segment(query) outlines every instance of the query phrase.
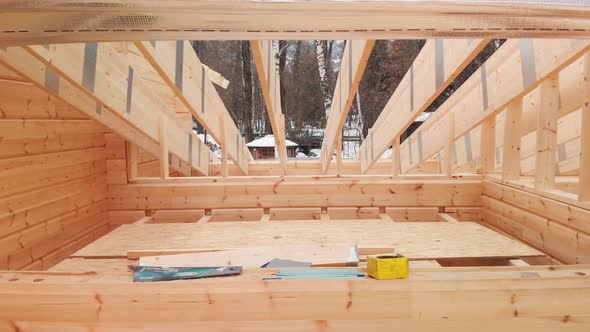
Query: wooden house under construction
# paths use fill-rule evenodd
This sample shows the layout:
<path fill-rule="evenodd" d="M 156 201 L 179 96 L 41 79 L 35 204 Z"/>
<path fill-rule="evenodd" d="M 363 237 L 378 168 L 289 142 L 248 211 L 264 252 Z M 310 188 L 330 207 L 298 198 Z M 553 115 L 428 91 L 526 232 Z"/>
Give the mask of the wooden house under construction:
<path fill-rule="evenodd" d="M 589 1 L 349 1 L 193 0 L 189 1 L 101 0 L 85 1 L 39 0 L 0 2 L 0 316 L 0 331 L 371 331 L 395 329 L 413 331 L 589 331 L 590 325 L 590 6 Z M 358 245 L 362 267 L 364 257 L 389 248 L 411 260 L 407 280 L 346 279 L 263 280 L 273 269 L 247 268 L 238 276 L 136 284 L 128 266 L 147 256 L 249 248 L 330 247 L 344 244 Z M 347 39 L 320 156 L 317 160 L 288 160 L 285 138 L 285 120 L 278 101 L 280 88 L 270 39 Z M 203 64 L 187 40 L 249 40 L 279 158 L 256 162 L 215 88 L 221 77 Z M 429 39 L 351 161 L 341 157 L 342 129 L 376 39 Z M 400 144 L 401 136 L 493 38 L 508 39 L 430 118 Z M 193 117 L 221 145 L 222 153 L 219 158 L 192 132 Z M 390 148 L 391 159 L 379 159 Z"/>

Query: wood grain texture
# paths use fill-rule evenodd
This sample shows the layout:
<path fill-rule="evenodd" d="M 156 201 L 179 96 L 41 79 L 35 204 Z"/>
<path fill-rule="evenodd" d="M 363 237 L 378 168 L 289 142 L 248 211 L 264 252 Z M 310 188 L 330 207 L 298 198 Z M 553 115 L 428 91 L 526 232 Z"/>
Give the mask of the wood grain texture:
<path fill-rule="evenodd" d="M 72 253 L 108 231 L 107 196 L 107 154 L 105 134 L 109 132 L 107 128 L 64 103 L 54 99 L 33 85 L 27 86 L 16 83 L 12 86 L 4 82 L 7 91 L 18 92 L 12 96 L 2 93 L 0 100 L 3 115 L 0 119 L 0 210 L 0 269 L 47 269 Z M 26 112 L 22 107 L 27 101 Z M 41 102 L 44 96 L 46 102 Z"/>
<path fill-rule="evenodd" d="M 476 180 L 449 180 L 411 181 L 384 180 L 378 181 L 337 179 L 333 181 L 273 181 L 269 182 L 243 181 L 221 183 L 174 183 L 136 184 L 110 187 L 110 207 L 114 210 L 145 209 L 164 210 L 175 209 L 256 208 L 291 207 L 407 207 L 411 206 L 434 207 L 457 206 L 476 206 L 480 204 L 481 194 L 481 182 Z"/>
<path fill-rule="evenodd" d="M 417 130 L 402 145 L 402 159 L 406 159 L 411 149 L 409 142 L 417 142 L 419 136 L 423 146 L 423 161 L 428 159 L 444 148 L 444 143 L 441 139 L 440 131 L 448 121 L 451 113 L 455 113 L 454 122 L 454 139 L 459 138 L 479 125 L 488 118 L 502 111 L 512 102 L 536 89 L 541 83 L 550 77 L 555 77 L 560 71 L 569 66 L 586 53 L 590 47 L 590 42 L 583 40 L 574 41 L 553 39 L 547 40 L 540 40 L 509 40 L 496 51 L 477 72 L 473 75 Z M 421 162 L 417 157 L 406 165 L 402 165 L 405 171 L 410 169 Z"/>
<path fill-rule="evenodd" d="M 232 247 L 239 248 L 261 246 L 306 245 L 356 243 L 360 246 L 393 246 L 396 252 L 413 258 L 516 256 L 538 256 L 542 253 L 474 223 L 465 222 L 453 224 L 439 222 L 431 223 L 399 223 L 380 220 L 343 220 L 328 222 L 318 221 L 274 222 L 267 223 L 249 222 L 208 223 L 204 225 L 184 224 L 163 224 L 123 225 L 109 234 L 76 253 L 75 256 L 114 256 L 127 257 L 128 250 L 142 250 L 190 248 L 209 248 Z"/>
<path fill-rule="evenodd" d="M 85 3 L 48 0 L 41 3 L 30 1 L 15 1 L 3 4 L 0 28 L 2 44 L 35 44 L 117 40 L 121 41 L 138 40 L 190 40 L 319 39 L 384 39 L 448 37 L 476 38 L 481 37 L 499 38 L 540 37 L 586 37 L 590 28 L 588 7 L 579 2 L 569 1 L 534 2 L 521 0 L 507 2 L 493 1 L 486 2 L 445 0 L 441 1 L 407 1 L 395 0 L 381 1 L 369 0 L 339 1 L 335 0 L 321 1 L 266 1 L 228 0 L 211 2 L 203 0 L 189 1 L 176 0 L 163 3 L 141 0 L 125 0 L 111 6 L 103 5 L 107 1 L 96 1 L 100 5 L 91 6 Z"/>

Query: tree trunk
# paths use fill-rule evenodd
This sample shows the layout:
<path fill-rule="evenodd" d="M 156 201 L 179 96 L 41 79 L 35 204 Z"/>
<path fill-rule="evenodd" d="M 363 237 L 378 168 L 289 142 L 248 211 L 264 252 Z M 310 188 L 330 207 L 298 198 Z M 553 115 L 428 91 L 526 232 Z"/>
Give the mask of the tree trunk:
<path fill-rule="evenodd" d="M 252 80 L 253 82 L 252 67 L 252 59 L 249 41 L 242 41 L 241 44 L 242 66 L 243 74 L 243 100 L 244 104 L 242 108 L 243 112 L 243 119 L 244 137 L 247 143 L 253 140 L 252 114 L 253 106 L 253 87 Z"/>
<path fill-rule="evenodd" d="M 316 52 L 317 57 L 318 69 L 320 81 L 320 87 L 324 103 L 324 120 L 326 121 L 329 117 L 331 106 L 331 97 L 329 94 L 328 68 L 327 61 L 329 60 L 327 57 L 327 41 L 315 40 Z"/>
<path fill-rule="evenodd" d="M 286 40 L 280 40 L 279 43 L 279 54 L 278 52 L 279 60 L 279 68 L 280 86 L 281 108 L 283 113 L 286 114 L 287 111 L 285 102 L 286 98 L 285 93 L 285 69 L 287 61 L 287 49 L 288 45 Z"/>

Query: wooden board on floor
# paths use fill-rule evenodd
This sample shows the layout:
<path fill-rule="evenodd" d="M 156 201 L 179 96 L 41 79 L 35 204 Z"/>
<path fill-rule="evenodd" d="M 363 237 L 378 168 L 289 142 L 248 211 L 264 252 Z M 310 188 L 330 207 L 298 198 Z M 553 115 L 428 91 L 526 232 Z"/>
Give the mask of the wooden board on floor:
<path fill-rule="evenodd" d="M 152 250 L 186 248 L 240 248 L 258 246 L 304 245 L 355 243 L 360 246 L 393 246 L 396 252 L 412 258 L 494 257 L 499 256 L 512 257 L 535 256 L 543 255 L 541 252 L 477 224 L 468 222 L 453 224 L 436 222 L 412 223 L 394 223 L 381 220 L 342 220 L 337 222 L 307 221 L 267 223 L 249 222 L 232 223 L 226 222 L 208 223 L 204 225 L 174 224 L 123 225 L 106 236 L 77 252 L 74 256 L 81 257 L 126 257 L 129 250 Z"/>
<path fill-rule="evenodd" d="M 149 256 L 139 258 L 139 265 L 146 266 L 185 267 L 220 266 L 230 265 L 240 266 L 247 268 L 256 268 L 261 267 L 275 258 L 295 261 L 312 263 L 312 266 L 328 266 L 332 267 L 341 266 L 357 266 L 359 258 L 354 245 L 331 245 L 329 246 L 313 245 L 299 246 L 261 247 L 242 248 L 229 250 L 199 253 L 191 253 L 171 255 Z M 392 248 L 391 253 L 395 252 Z"/>

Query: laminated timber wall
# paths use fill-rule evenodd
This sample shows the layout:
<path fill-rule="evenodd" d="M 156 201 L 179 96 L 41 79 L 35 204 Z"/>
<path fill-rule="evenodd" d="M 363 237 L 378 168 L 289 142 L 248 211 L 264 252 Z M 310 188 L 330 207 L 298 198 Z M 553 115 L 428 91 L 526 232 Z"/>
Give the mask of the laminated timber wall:
<path fill-rule="evenodd" d="M 574 202 L 565 202 L 557 197 L 547 197 L 518 186 L 503 184 L 495 178 L 490 178 L 483 181 L 482 212 L 482 221 L 496 227 L 567 264 L 585 264 L 590 263 L 590 210 L 571 204 Z"/>
<path fill-rule="evenodd" d="M 105 144 L 109 130 L 75 109 L 52 97 L 29 83 L 21 81 L 13 74 L 2 67 L 0 71 L 0 150 L 0 269 L 28 269 L 39 270 L 46 269 L 109 231 L 107 207 L 107 170 Z"/>

